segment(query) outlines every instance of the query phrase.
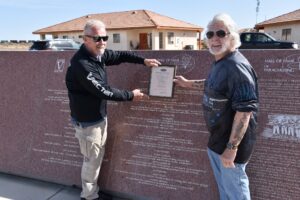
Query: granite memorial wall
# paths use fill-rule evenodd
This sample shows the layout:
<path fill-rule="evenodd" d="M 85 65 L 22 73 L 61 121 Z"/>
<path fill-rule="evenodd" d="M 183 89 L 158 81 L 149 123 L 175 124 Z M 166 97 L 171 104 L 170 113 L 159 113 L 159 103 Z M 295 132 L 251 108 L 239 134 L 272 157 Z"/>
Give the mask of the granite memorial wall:
<path fill-rule="evenodd" d="M 157 200 L 177 200 L 218 199 L 217 189 L 206 153 L 206 145 L 209 134 L 204 123 L 201 104 L 202 96 L 199 91 L 175 87 L 173 98 L 151 97 L 145 100 L 130 102 L 108 102 L 109 122 L 109 134 L 104 161 L 100 174 L 99 184 L 104 190 L 120 196 L 126 196 L 136 200 L 152 199 Z M 74 52 L 0 52 L 1 83 L 0 87 L 1 97 L 0 110 L 0 172 L 14 174 L 69 185 L 80 185 L 80 170 L 82 159 L 77 141 L 74 135 L 74 130 L 70 122 L 67 92 L 64 81 L 65 73 Z M 243 52 L 255 69 L 259 78 L 260 106 L 258 135 L 255 151 L 248 166 L 248 172 L 253 199 L 300 199 L 300 193 L 300 50 L 247 50 Z M 213 58 L 207 51 L 142 51 L 137 53 L 146 57 L 157 58 L 164 64 L 177 65 L 177 75 L 182 75 L 190 79 L 201 79 L 206 77 Z M 129 89 L 141 88 L 145 92 L 149 91 L 150 69 L 141 65 L 123 64 L 121 65 L 108 67 L 109 81 L 115 87 Z"/>

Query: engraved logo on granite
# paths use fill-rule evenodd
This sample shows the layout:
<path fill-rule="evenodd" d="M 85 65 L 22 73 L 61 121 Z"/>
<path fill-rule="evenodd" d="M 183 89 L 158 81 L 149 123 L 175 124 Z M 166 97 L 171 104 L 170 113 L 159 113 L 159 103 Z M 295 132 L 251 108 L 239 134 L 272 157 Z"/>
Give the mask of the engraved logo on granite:
<path fill-rule="evenodd" d="M 178 68 L 177 69 L 178 73 L 181 74 L 185 74 L 191 71 L 192 71 L 195 66 L 195 57 L 194 59 L 191 55 L 185 54 L 183 54 L 179 56 L 179 63 L 177 63 Z"/>
<path fill-rule="evenodd" d="M 58 59 L 57 58 L 55 67 L 54 72 L 58 73 L 62 73 L 64 69 L 65 65 L 65 59 Z"/>
<path fill-rule="evenodd" d="M 296 54 L 288 56 L 283 60 L 282 67 L 282 68 L 286 68 L 289 69 L 290 73 L 289 71 L 288 74 L 295 77 L 299 77 L 300 79 L 300 54 Z"/>
<path fill-rule="evenodd" d="M 300 143 L 300 115 L 283 115 L 275 114 L 273 115 L 268 115 L 268 122 L 264 131 L 263 132 L 263 136 L 269 138 L 275 138 L 282 139 L 299 141 Z"/>
<path fill-rule="evenodd" d="M 165 64 L 171 65 L 175 65 L 177 66 L 177 70 L 176 74 L 178 74 L 183 75 L 188 73 L 194 69 L 196 61 L 195 62 L 195 58 L 188 54 L 179 54 L 170 58 L 164 59 L 159 59 L 159 61 Z"/>

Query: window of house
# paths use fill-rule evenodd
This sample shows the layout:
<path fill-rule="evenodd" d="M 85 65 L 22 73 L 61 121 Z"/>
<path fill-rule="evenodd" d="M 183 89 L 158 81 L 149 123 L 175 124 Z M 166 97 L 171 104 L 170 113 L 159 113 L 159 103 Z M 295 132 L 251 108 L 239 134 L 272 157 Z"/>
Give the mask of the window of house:
<path fill-rule="evenodd" d="M 282 34 L 281 39 L 284 40 L 291 40 L 291 29 L 282 29 Z"/>
<path fill-rule="evenodd" d="M 174 32 L 168 32 L 168 44 L 174 44 Z"/>
<path fill-rule="evenodd" d="M 120 34 L 118 33 L 114 33 L 113 36 L 113 43 L 120 43 Z"/>
<path fill-rule="evenodd" d="M 68 36 L 67 35 L 63 35 L 62 38 L 64 39 L 68 39 Z"/>
<path fill-rule="evenodd" d="M 159 32 L 159 49 L 163 49 L 163 32 Z"/>
<path fill-rule="evenodd" d="M 148 33 L 147 36 L 147 40 L 149 49 L 152 49 L 152 33 Z"/>

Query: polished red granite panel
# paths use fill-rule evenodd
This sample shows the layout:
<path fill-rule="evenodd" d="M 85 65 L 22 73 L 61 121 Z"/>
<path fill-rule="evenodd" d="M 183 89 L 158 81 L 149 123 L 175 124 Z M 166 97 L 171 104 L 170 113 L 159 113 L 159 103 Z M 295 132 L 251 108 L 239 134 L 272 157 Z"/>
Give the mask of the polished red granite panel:
<path fill-rule="evenodd" d="M 248 169 L 253 199 L 291 199 L 293 200 L 300 199 L 300 132 L 300 51 L 282 50 L 275 50 L 273 51 L 248 51 L 244 54 L 250 58 L 251 63 L 255 66 L 259 79 L 260 104 L 259 131 L 255 151 L 249 164 Z"/>
<path fill-rule="evenodd" d="M 80 183 L 80 169 L 82 157 L 79 154 L 77 142 L 74 137 L 74 131 L 69 121 L 69 111 L 67 95 L 64 85 L 64 81 L 65 71 L 74 52 L 36 52 L 0 52 L 1 80 L 0 88 L 1 94 L 1 130 L 0 135 L 1 139 L 0 146 L 0 170 L 4 172 L 67 184 Z"/>
<path fill-rule="evenodd" d="M 173 200 L 218 199 L 217 191 L 206 153 L 206 146 L 208 135 L 203 120 L 201 104 L 202 97 L 197 90 L 185 90 L 176 86 L 173 99 L 153 97 L 139 102 L 109 102 L 109 135 L 104 163 L 101 170 L 99 183 L 102 188 L 113 193 L 138 199 Z M 64 82 L 65 71 L 74 52 L 0 52 L 1 81 L 0 90 L 1 94 L 0 135 L 0 171 L 70 185 L 80 185 L 80 173 L 81 159 L 78 144 L 74 136 L 74 130 L 69 121 L 69 113 L 67 93 Z M 259 78 L 260 102 L 259 129 L 256 148 L 248 167 L 252 199 L 300 199 L 300 169 L 300 50 L 245 50 L 243 52 L 255 68 Z M 162 63 L 177 65 L 177 74 L 192 79 L 206 78 L 212 58 L 208 51 L 143 51 L 138 54 L 159 59 Z M 109 68 L 109 80 L 112 86 L 129 89 L 140 88 L 147 93 L 151 71 L 142 65 L 124 64 Z"/>
<path fill-rule="evenodd" d="M 105 163 L 102 169 L 100 184 L 109 188 L 118 188 L 117 191 L 131 194 L 141 198 L 146 197 L 153 199 L 195 199 L 196 197 L 202 199 L 217 199 L 216 189 L 206 152 L 206 145 L 208 137 L 208 133 L 205 127 L 201 110 L 202 95 L 196 90 L 185 90 L 182 88 L 175 88 L 174 93 L 174 98 L 169 98 L 151 97 L 147 100 L 136 102 L 114 103 L 110 103 L 109 110 L 110 121 L 109 122 L 109 129 L 111 136 L 107 148 L 108 152 L 107 156 L 112 158 L 112 162 Z M 199 59 L 199 52 L 195 51 L 187 52 L 182 51 L 174 52 L 142 52 L 147 57 L 154 57 L 160 60 L 164 64 L 177 65 L 177 73 L 194 79 L 204 77 L 212 58 L 210 57 L 208 52 L 203 52 L 204 60 Z M 144 66 L 127 64 L 129 65 L 117 66 L 111 71 L 110 78 L 122 74 L 121 78 L 114 78 L 114 85 L 132 89 L 136 88 L 140 88 L 147 93 L 150 76 L 150 69 Z M 126 87 L 126 85 L 129 81 L 131 83 Z M 200 69 L 205 65 L 208 67 Z M 105 176 L 108 171 L 109 176 Z"/>

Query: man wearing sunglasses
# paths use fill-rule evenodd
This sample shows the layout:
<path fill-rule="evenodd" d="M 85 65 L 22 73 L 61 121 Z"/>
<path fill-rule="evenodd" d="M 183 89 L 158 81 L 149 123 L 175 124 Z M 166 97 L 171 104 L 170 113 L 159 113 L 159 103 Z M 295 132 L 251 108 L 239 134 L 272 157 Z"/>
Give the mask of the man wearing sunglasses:
<path fill-rule="evenodd" d="M 238 30 L 235 23 L 229 15 L 225 14 L 219 14 L 214 17 L 207 27 L 206 38 L 207 45 L 211 54 L 214 55 L 215 61 L 212 65 L 207 80 L 188 80 L 181 76 L 176 77 L 174 82 L 182 87 L 193 88 L 204 88 L 203 103 L 203 108 L 204 116 L 210 135 L 207 148 L 209 160 L 213 170 L 218 187 L 221 200 L 250 200 L 249 181 L 245 169 L 252 153 L 255 141 L 256 115 L 258 108 L 258 89 L 256 73 L 248 61 L 237 49 L 241 44 Z"/>
<path fill-rule="evenodd" d="M 127 101 L 143 99 L 146 96 L 138 89 L 130 91 L 117 89 L 109 86 L 107 80 L 106 66 L 113 65 L 117 65 L 124 62 L 143 64 L 149 67 L 157 67 L 161 63 L 155 59 L 146 59 L 129 52 L 114 51 L 106 49 L 106 46 L 108 38 L 105 26 L 101 21 L 95 20 L 89 20 L 84 27 L 84 35 L 83 37 L 84 43 L 79 50 L 75 54 L 71 60 L 71 64 L 67 71 L 66 78 L 66 85 L 68 89 L 68 94 L 70 102 L 71 118 L 75 128 L 76 136 L 79 140 L 80 150 L 84 157 L 81 174 L 82 186 L 81 199 L 100 199 L 98 194 L 99 190 L 97 183 L 99 172 L 104 154 L 104 150 L 107 136 L 107 123 L 106 100 L 119 101 Z"/>

